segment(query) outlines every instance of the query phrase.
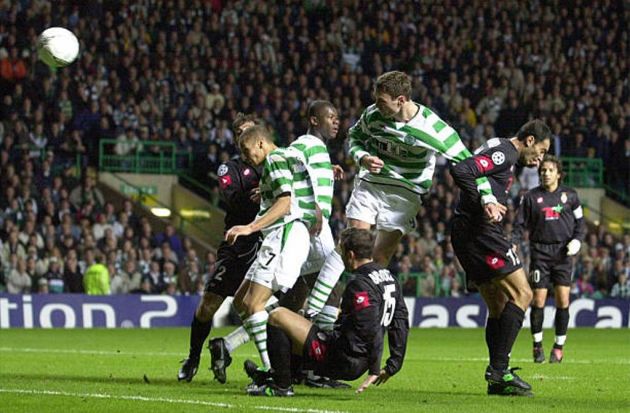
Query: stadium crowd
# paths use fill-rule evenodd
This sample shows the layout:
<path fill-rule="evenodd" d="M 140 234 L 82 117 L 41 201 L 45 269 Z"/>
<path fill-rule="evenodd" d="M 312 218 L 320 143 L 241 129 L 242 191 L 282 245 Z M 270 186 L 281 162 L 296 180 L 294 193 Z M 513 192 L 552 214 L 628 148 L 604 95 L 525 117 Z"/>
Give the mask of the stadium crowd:
<path fill-rule="evenodd" d="M 530 117 L 543 117 L 555 132 L 551 150 L 557 155 L 602 158 L 606 166 L 606 183 L 615 190 L 628 192 L 630 157 L 630 121 L 627 12 L 618 1 L 531 1 L 527 5 L 514 1 L 389 2 L 263 1 L 104 1 L 52 3 L 36 0 L 0 4 L 0 189 L 1 288 L 11 292 L 81 292 L 83 273 L 98 259 L 111 275 L 111 292 L 197 293 L 203 285 L 203 277 L 214 264 L 214 256 L 201 257 L 170 226 L 164 234 L 154 234 L 150 224 L 133 216 L 129 200 L 120 210 L 103 200 L 91 177 L 85 175 L 81 181 L 73 174 L 77 154 L 81 154 L 81 168 L 97 165 L 99 139 L 116 139 L 115 154 L 128 155 L 139 148 L 138 141 L 173 141 L 180 151 L 192 153 L 196 178 L 210 185 L 218 165 L 237 153 L 230 125 L 237 112 L 255 112 L 274 129 L 279 146 L 287 144 L 306 130 L 304 122 L 307 104 L 315 98 L 330 99 L 341 112 L 340 139 L 331 145 L 333 161 L 345 167 L 347 179 L 337 185 L 333 223 L 335 233 L 344 226 L 344 207 L 351 191 L 355 167 L 345 153 L 344 135 L 371 100 L 371 81 L 385 70 L 400 69 L 413 76 L 413 99 L 430 107 L 453 125 L 469 148 L 479 147 L 488 137 L 509 135 Z M 406 294 L 428 296 L 463 296 L 462 274 L 450 246 L 448 225 L 458 193 L 441 160 L 434 187 L 419 213 L 417 231 L 404 238 L 390 266 L 403 281 Z M 576 262 L 573 296 L 605 297 L 610 295 L 630 298 L 630 234 L 616 240 L 602 228 L 593 228 Z M 35 47 L 38 31 L 53 25 L 68 27 L 81 39 L 81 59 L 64 70 L 52 71 L 37 60 Z M 537 184 L 536 174 L 525 170 L 514 187 L 506 223 L 509 234 L 521 194 Z M 522 256 L 527 259 L 527 245 L 521 245 Z"/>

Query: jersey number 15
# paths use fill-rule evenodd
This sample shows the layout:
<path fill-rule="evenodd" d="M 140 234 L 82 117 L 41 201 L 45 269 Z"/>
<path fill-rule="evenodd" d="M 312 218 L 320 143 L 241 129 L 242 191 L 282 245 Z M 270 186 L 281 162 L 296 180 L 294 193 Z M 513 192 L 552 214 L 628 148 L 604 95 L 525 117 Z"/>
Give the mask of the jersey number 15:
<path fill-rule="evenodd" d="M 384 285 L 384 294 L 383 292 L 384 306 L 383 313 L 381 321 L 381 326 L 387 327 L 390 325 L 394 315 L 394 311 L 396 306 L 396 299 L 394 295 L 396 288 L 395 284 Z"/>

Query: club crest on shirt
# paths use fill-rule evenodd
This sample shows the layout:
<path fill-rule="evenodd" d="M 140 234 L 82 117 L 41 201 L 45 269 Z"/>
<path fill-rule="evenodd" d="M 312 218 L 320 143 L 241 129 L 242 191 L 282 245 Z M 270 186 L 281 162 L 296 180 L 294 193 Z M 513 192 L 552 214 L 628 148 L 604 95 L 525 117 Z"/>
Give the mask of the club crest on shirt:
<path fill-rule="evenodd" d="M 218 168 L 217 175 L 219 176 L 223 176 L 227 174 L 228 173 L 228 169 L 227 165 L 223 164 Z"/>
<path fill-rule="evenodd" d="M 250 173 L 250 169 L 248 168 L 244 170 L 243 174 L 244 176 L 248 176 Z"/>
<path fill-rule="evenodd" d="M 538 197 L 536 202 L 538 203 L 542 203 L 543 201 L 543 197 Z"/>
<path fill-rule="evenodd" d="M 562 192 L 560 198 L 562 203 L 566 203 L 568 199 L 568 197 L 566 192 Z"/>
<path fill-rule="evenodd" d="M 492 160 L 495 165 L 500 165 L 504 163 L 505 161 L 505 155 L 503 152 L 497 151 L 491 155 Z"/>

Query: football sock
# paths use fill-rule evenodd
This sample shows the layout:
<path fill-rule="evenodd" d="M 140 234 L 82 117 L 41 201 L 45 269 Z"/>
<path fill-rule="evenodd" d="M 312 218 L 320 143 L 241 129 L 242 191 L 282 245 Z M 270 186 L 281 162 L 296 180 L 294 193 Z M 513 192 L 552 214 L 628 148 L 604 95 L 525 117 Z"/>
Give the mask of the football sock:
<path fill-rule="evenodd" d="M 487 321 L 485 333 L 485 338 L 489 353 L 490 364 L 492 365 L 495 357 L 498 341 L 500 334 L 500 327 L 498 318 L 488 318 Z"/>
<path fill-rule="evenodd" d="M 532 306 L 530 315 L 531 331 L 533 337 L 534 343 L 539 343 L 543 341 L 543 329 L 544 311 L 544 307 L 538 307 Z"/>
<path fill-rule="evenodd" d="M 288 336 L 280 329 L 271 325 L 268 325 L 267 329 L 269 348 L 269 358 L 273 367 L 272 374 L 275 384 L 282 388 L 288 388 L 291 384 L 291 361 L 292 357 L 291 348 L 291 342 Z"/>
<path fill-rule="evenodd" d="M 224 342 L 227 349 L 230 354 L 239 347 L 245 343 L 249 342 L 250 338 L 248 333 L 242 325 L 236 329 L 226 336 L 224 338 Z"/>
<path fill-rule="evenodd" d="M 495 356 L 491 366 L 496 369 L 503 370 L 507 369 L 509 365 L 509 355 L 523 323 L 525 312 L 515 304 L 509 300 L 499 318 L 500 332 Z"/>
<path fill-rule="evenodd" d="M 309 312 L 320 313 L 325 305 L 328 298 L 332 290 L 336 284 L 344 270 L 344 265 L 340 255 L 335 249 L 328 256 L 309 295 L 307 302 L 307 309 Z"/>
<path fill-rule="evenodd" d="M 569 308 L 556 308 L 555 321 L 555 343 L 554 347 L 558 348 L 562 348 L 566 340 L 566 336 L 568 328 L 569 318 Z"/>
<path fill-rule="evenodd" d="M 321 330 L 328 331 L 332 330 L 338 315 L 338 309 L 339 308 L 327 305 L 322 308 L 322 309 L 316 318 L 315 323 Z"/>
<path fill-rule="evenodd" d="M 203 344 L 209 335 L 212 325 L 212 320 L 205 322 L 200 321 L 195 314 L 191 324 L 189 358 L 199 360 Z"/>
<path fill-rule="evenodd" d="M 230 354 L 240 346 L 249 342 L 250 338 L 248 333 L 242 325 L 236 329 L 228 335 L 224 337 L 224 342 L 227 349 Z M 268 312 L 278 307 L 279 303 L 276 301 L 266 306 L 265 309 Z"/>
<path fill-rule="evenodd" d="M 269 314 L 264 310 L 255 313 L 243 321 L 243 326 L 249 335 L 251 339 L 253 339 L 260 356 L 264 368 L 268 370 L 271 366 L 267 349 L 267 326 Z"/>

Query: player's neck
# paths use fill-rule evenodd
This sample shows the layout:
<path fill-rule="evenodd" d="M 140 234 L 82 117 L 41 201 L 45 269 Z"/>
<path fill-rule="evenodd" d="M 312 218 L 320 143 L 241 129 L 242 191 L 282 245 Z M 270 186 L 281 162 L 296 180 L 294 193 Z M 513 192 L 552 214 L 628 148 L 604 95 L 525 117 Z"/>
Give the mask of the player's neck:
<path fill-rule="evenodd" d="M 394 115 L 394 120 L 401 122 L 408 122 L 415 117 L 419 110 L 419 106 L 416 105 L 413 101 L 409 100 L 403 104 L 401 111 Z"/>
<path fill-rule="evenodd" d="M 352 269 L 353 271 L 360 267 L 369 263 L 373 262 L 373 259 L 355 259 L 352 264 Z"/>
<path fill-rule="evenodd" d="M 307 130 L 307 134 L 310 135 L 314 136 L 320 139 L 325 142 L 326 140 L 322 134 L 321 132 L 316 129 L 308 127 L 310 128 Z"/>
<path fill-rule="evenodd" d="M 544 190 L 551 193 L 556 191 L 558 189 L 559 185 L 559 183 L 555 183 L 555 184 L 548 186 L 543 186 Z"/>

